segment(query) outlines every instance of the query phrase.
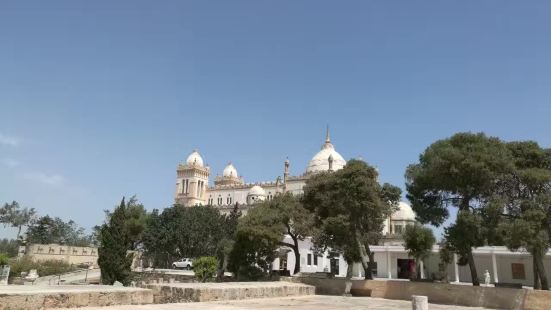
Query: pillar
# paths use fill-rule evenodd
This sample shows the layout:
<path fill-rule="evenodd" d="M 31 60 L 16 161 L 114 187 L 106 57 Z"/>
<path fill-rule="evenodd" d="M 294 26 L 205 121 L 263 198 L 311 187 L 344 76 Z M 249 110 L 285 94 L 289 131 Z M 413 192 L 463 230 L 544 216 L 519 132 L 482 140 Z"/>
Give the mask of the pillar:
<path fill-rule="evenodd" d="M 498 273 L 496 257 L 495 252 L 492 251 L 492 266 L 494 278 L 494 283 L 498 283 Z"/>
<path fill-rule="evenodd" d="M 412 295 L 412 310 L 428 310 L 428 297 L 426 296 Z"/>
<path fill-rule="evenodd" d="M 425 279 L 424 270 L 424 264 L 423 260 L 420 260 L 420 275 L 421 279 Z"/>
<path fill-rule="evenodd" d="M 455 281 L 455 282 L 459 282 L 459 270 L 458 259 L 457 254 L 454 253 L 453 255 L 454 263 Z"/>
<path fill-rule="evenodd" d="M 387 260 L 387 267 L 388 277 L 386 278 L 391 279 L 392 277 L 391 272 L 392 268 L 391 265 L 391 261 L 390 252 L 388 248 L 387 248 L 386 252 Z"/>

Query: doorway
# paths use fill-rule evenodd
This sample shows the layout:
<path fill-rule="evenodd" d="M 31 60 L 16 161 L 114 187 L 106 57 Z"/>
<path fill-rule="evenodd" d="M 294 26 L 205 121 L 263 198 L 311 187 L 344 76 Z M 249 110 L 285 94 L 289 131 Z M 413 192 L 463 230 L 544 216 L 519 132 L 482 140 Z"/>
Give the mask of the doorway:
<path fill-rule="evenodd" d="M 415 263 L 413 259 L 397 259 L 397 278 L 402 279 L 410 279 L 411 273 L 412 268 L 415 268 Z"/>

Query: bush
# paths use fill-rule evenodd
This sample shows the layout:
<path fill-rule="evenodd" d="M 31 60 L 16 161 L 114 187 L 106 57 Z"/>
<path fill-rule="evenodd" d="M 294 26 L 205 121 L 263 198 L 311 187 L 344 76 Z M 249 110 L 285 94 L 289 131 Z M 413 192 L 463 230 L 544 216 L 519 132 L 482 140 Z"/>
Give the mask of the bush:
<path fill-rule="evenodd" d="M 65 262 L 57 260 L 33 261 L 29 256 L 24 256 L 18 259 L 13 259 L 10 264 L 11 269 L 10 276 L 19 276 L 23 272 L 28 272 L 32 269 L 36 269 L 39 276 L 46 276 L 56 274 L 64 273 L 76 270 L 77 268 Z"/>
<path fill-rule="evenodd" d="M 202 282 L 206 282 L 207 280 L 211 279 L 216 275 L 218 264 L 218 260 L 216 257 L 212 257 L 201 257 L 193 262 L 194 273 L 196 278 Z"/>
<path fill-rule="evenodd" d="M 14 239 L 10 239 L 4 238 L 5 239 L 0 239 L 0 253 L 5 253 L 9 257 L 16 257 L 18 254 L 18 250 L 19 246 L 18 242 Z"/>
<path fill-rule="evenodd" d="M 9 263 L 9 258 L 7 254 L 0 253 L 0 266 L 8 265 Z"/>

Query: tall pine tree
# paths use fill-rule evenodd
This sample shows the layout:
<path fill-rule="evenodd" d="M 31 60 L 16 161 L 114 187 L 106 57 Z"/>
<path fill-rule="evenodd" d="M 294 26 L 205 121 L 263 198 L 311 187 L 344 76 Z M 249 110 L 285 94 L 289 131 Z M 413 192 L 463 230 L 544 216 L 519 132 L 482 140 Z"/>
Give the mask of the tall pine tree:
<path fill-rule="evenodd" d="M 103 284 L 112 285 L 116 280 L 127 286 L 130 282 L 131 266 L 133 257 L 133 253 L 128 253 L 132 246 L 132 241 L 125 227 L 125 221 L 127 214 L 127 208 L 124 197 L 120 204 L 110 215 L 101 227 L 99 236 L 101 244 L 98 250 L 99 257 L 98 262 L 101 269 L 101 280 Z"/>

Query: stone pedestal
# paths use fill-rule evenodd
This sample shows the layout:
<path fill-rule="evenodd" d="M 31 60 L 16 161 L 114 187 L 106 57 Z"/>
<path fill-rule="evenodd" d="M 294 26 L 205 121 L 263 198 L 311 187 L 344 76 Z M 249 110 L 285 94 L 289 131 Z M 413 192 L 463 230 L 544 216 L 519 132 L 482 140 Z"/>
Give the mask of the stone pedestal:
<path fill-rule="evenodd" d="M 10 266 L 6 265 L 7 266 L 0 266 L 0 285 L 7 285 L 10 272 Z"/>
<path fill-rule="evenodd" d="M 425 296 L 412 295 L 412 310 L 428 310 L 428 298 L 429 297 Z"/>

